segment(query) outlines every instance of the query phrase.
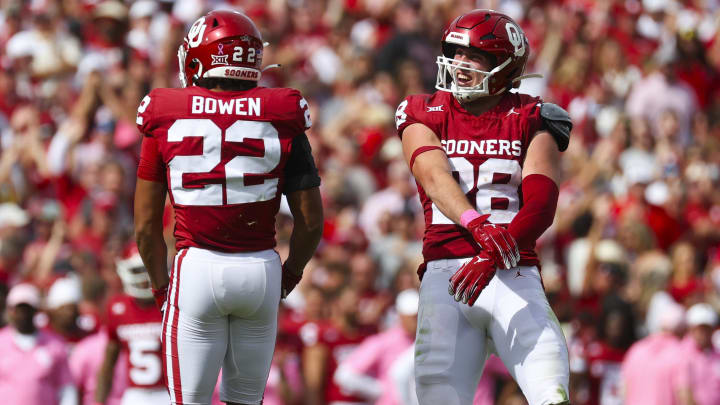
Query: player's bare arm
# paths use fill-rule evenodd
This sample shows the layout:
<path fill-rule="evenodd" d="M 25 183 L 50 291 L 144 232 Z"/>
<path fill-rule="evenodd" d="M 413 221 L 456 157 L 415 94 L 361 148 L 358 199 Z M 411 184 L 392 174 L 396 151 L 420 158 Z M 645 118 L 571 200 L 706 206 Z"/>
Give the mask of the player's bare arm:
<path fill-rule="evenodd" d="M 114 374 L 114 370 L 120 350 L 120 344 L 116 341 L 112 339 L 108 341 L 106 348 L 103 362 L 98 373 L 97 382 L 97 386 L 95 396 L 95 401 L 100 404 L 104 404 L 112 388 L 112 382 Z"/>
<path fill-rule="evenodd" d="M 404 156 L 413 174 L 430 198 L 437 206 L 443 214 L 456 223 L 460 225 L 460 217 L 466 210 L 474 210 L 456 180 L 452 177 L 450 164 L 439 140 L 433 131 L 425 125 L 418 123 L 414 123 L 406 128 L 403 133 L 402 142 Z M 425 147 L 435 147 L 438 149 L 430 149 Z M 424 148 L 424 152 L 416 153 L 423 150 L 419 148 Z"/>
<path fill-rule="evenodd" d="M 560 153 L 557 142 L 549 132 L 544 131 L 537 134 L 530 143 L 522 171 L 523 206 L 507 229 L 521 249 L 531 249 L 535 242 L 552 223 L 557 205 L 558 191 Z"/>
<path fill-rule="evenodd" d="M 135 236 L 139 252 L 150 277 L 153 291 L 166 291 L 169 283 L 169 278 L 167 270 L 167 248 L 163 236 L 163 225 L 162 220 L 167 189 L 165 184 L 137 178 L 134 207 Z"/>
<path fill-rule="evenodd" d="M 321 197 L 318 186 L 308 189 L 295 191 L 287 195 L 287 200 L 294 219 L 294 228 L 290 239 L 289 254 L 284 264 L 283 285 L 283 295 L 284 297 L 291 291 L 284 291 L 291 286 L 287 285 L 286 276 L 294 276 L 300 278 L 307 262 L 311 259 L 322 236 L 323 228 L 323 211 Z"/>
<path fill-rule="evenodd" d="M 557 183 L 560 178 L 560 170 L 559 165 L 561 157 L 561 153 L 558 149 L 557 142 L 549 132 L 541 131 L 533 137 L 528 148 L 522 174 L 524 179 L 533 174 L 540 174 L 545 176 Z"/>
<path fill-rule="evenodd" d="M 304 403 L 308 405 L 318 405 L 322 404 L 323 394 L 323 386 L 325 374 L 325 365 L 329 354 L 326 346 L 321 344 L 315 344 L 304 349 L 302 358 L 303 362 L 303 374 L 305 377 L 306 394 Z"/>

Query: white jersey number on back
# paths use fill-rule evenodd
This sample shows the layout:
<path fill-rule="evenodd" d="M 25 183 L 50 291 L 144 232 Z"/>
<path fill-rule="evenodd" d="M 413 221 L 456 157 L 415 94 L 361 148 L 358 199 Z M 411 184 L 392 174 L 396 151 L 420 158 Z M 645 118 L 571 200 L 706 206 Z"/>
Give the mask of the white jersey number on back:
<path fill-rule="evenodd" d="M 278 178 L 266 179 L 260 184 L 245 186 L 244 181 L 246 174 L 266 174 L 275 169 L 280 161 L 281 149 L 277 131 L 269 122 L 238 120 L 225 131 L 225 142 L 243 142 L 247 139 L 258 139 L 263 141 L 265 152 L 263 157 L 236 156 L 225 165 L 225 184 L 206 184 L 201 187 L 191 188 L 184 187 L 183 178 L 184 173 L 209 173 L 221 163 L 221 150 L 223 134 L 220 128 L 210 119 L 179 119 L 168 130 L 168 142 L 181 142 L 187 137 L 202 137 L 203 154 L 194 156 L 180 155 L 173 157 L 168 164 L 170 171 L 170 187 L 175 203 L 180 205 L 213 206 L 223 205 L 223 188 L 225 188 L 227 204 L 237 204 L 273 200 L 277 193 Z"/>

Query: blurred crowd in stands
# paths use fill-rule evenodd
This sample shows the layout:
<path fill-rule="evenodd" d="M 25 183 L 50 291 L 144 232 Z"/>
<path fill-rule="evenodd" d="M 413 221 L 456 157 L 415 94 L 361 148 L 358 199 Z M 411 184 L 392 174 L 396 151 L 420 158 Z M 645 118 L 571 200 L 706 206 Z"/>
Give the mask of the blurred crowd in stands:
<path fill-rule="evenodd" d="M 720 0 L 452 0 L 247 0 L 229 1 L 0 0 L 0 313 L 9 290 L 24 281 L 42 290 L 43 301 L 24 290 L 7 307 L 32 300 L 37 309 L 36 324 L 63 337 L 68 354 L 54 356 L 52 361 L 70 362 L 72 377 L 83 393 L 80 362 L 97 363 L 103 348 L 100 339 L 107 298 L 123 290 L 115 268 L 132 241 L 132 200 L 141 136 L 134 125 L 137 105 L 152 87 L 178 87 L 176 50 L 192 21 L 209 10 L 224 7 L 242 10 L 255 21 L 268 43 L 263 62 L 283 66 L 264 72 L 261 86 L 298 88 L 309 102 L 314 126 L 307 132 L 321 173 L 326 222 L 323 240 L 299 287 L 282 305 L 277 348 L 265 404 L 326 404 L 341 394 L 355 396 L 357 403 L 402 404 L 415 401 L 400 380 L 411 381 L 413 330 L 413 297 L 399 292 L 420 286 L 415 271 L 421 260 L 423 214 L 394 127 L 395 108 L 406 94 L 433 92 L 442 30 L 456 16 L 477 7 L 502 10 L 522 25 L 532 49 L 526 73 L 541 73 L 544 78 L 524 80 L 520 90 L 567 108 L 575 124 L 568 150 L 563 155 L 563 177 L 555 222 L 538 243 L 545 289 L 566 335 L 570 347 L 572 404 L 720 404 L 720 334 L 717 330 L 720 305 Z M 491 356 L 475 404 L 522 404 L 524 400 L 501 363 Z M 285 207 L 277 221 L 278 252 L 285 256 L 293 221 Z M 0 320 L 10 328 L 23 328 L 22 316 L 15 313 Z M 45 384 L 61 377 L 28 375 L 23 384 Z M 171 214 L 167 213 L 166 241 L 173 246 Z M 12 341 L 0 338 L 0 363 L 7 350 Z M 353 355 L 353 349 L 364 341 L 366 356 Z M 13 389 L 9 381 L 0 381 L 0 393 Z M 82 343 L 97 348 L 76 350 Z"/>

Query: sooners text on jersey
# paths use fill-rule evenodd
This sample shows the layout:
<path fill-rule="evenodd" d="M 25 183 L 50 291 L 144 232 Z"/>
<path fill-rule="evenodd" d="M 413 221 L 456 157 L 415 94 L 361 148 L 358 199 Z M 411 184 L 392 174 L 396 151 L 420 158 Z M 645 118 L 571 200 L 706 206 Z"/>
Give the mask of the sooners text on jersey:
<path fill-rule="evenodd" d="M 275 244 L 275 216 L 278 212 L 283 182 L 283 169 L 290 153 L 292 139 L 311 126 L 307 103 L 297 90 L 259 87 L 241 92 L 215 92 L 199 87 L 178 89 L 156 89 L 143 99 L 138 110 L 137 125 L 141 132 L 152 140 L 144 139 L 138 176 L 146 180 L 166 182 L 176 217 L 175 235 L 178 250 L 190 246 L 226 252 L 258 251 L 273 248 Z"/>
<path fill-rule="evenodd" d="M 107 317 L 109 338 L 119 342 L 122 350 L 127 353 L 128 384 L 132 387 L 145 388 L 160 388 L 164 387 L 160 337 L 162 326 L 162 315 L 151 300 L 146 306 L 141 306 L 135 298 L 125 294 L 121 294 L 111 299 L 108 304 L 108 313 Z"/>
<path fill-rule="evenodd" d="M 524 94 L 507 93 L 494 108 L 478 116 L 474 116 L 461 107 L 451 93 L 439 91 L 429 95 L 411 95 L 401 102 L 396 113 L 396 126 L 400 137 L 410 124 L 421 123 L 430 128 L 439 139 L 446 153 L 455 178 L 470 202 L 479 213 L 491 215 L 489 221 L 496 224 L 509 224 L 522 206 L 521 185 L 523 164 L 530 141 L 541 126 L 540 110 L 541 100 Z M 426 227 L 423 242 L 423 254 L 426 262 L 439 259 L 468 257 L 476 255 L 481 250 L 467 230 L 453 222 L 442 213 L 426 194 L 422 187 L 418 184 L 419 195 L 424 209 Z M 538 265 L 537 256 L 534 250 L 521 251 L 520 265 Z"/>

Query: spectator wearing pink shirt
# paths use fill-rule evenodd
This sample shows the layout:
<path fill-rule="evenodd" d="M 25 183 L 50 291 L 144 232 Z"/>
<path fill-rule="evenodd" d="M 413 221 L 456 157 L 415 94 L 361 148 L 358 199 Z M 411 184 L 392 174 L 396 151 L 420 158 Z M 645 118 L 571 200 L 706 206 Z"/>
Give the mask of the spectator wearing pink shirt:
<path fill-rule="evenodd" d="M 621 368 L 621 374 L 625 401 L 625 405 L 644 405 L 648 404 L 661 405 L 677 405 L 671 382 L 674 374 L 678 371 L 675 365 L 680 345 L 683 326 L 684 308 L 673 302 L 668 302 L 665 307 L 659 321 L 660 330 L 637 342 L 630 347 L 623 361 Z"/>
<path fill-rule="evenodd" d="M 677 361 L 673 387 L 681 405 L 715 405 L 720 404 L 720 353 L 712 346 L 712 333 L 718 321 L 718 315 L 710 305 L 705 303 L 700 303 L 692 306 L 688 311 L 686 317 L 686 322 L 688 326 L 688 332 L 679 349 L 676 356 Z"/>
<path fill-rule="evenodd" d="M 76 344 L 69 360 L 69 366 L 76 385 L 79 390 L 82 405 L 96 405 L 95 396 L 95 392 L 97 385 L 97 376 L 103 360 L 108 338 L 106 331 L 100 331 L 85 338 Z M 104 405 L 120 405 L 123 393 L 127 385 L 127 363 L 124 358 L 128 354 L 122 351 L 115 368 L 114 373 L 112 389 Z"/>
<path fill-rule="evenodd" d="M 372 401 L 377 405 L 402 405 L 401 398 L 398 392 L 404 388 L 396 386 L 391 375 L 391 370 L 395 362 L 407 349 L 413 345 L 417 323 L 417 316 L 419 295 L 416 290 L 410 289 L 398 294 L 395 307 L 398 314 L 399 322 L 393 327 L 381 333 L 369 337 L 361 343 L 349 357 L 339 365 L 334 377 L 335 382 L 345 391 Z"/>
<path fill-rule="evenodd" d="M 19 284 L 11 289 L 7 298 L 9 325 L 0 330 L 0 399 L 7 404 L 40 405 L 76 405 L 78 401 L 77 391 L 73 383 L 67 359 L 67 346 L 58 338 L 35 327 L 33 319 L 41 303 L 40 291 L 31 284 Z"/>
<path fill-rule="evenodd" d="M 263 399 L 263 405 L 286 405 L 299 404 L 302 397 L 303 383 L 300 367 L 300 358 L 287 341 L 282 341 L 279 339 L 276 346 Z"/>

